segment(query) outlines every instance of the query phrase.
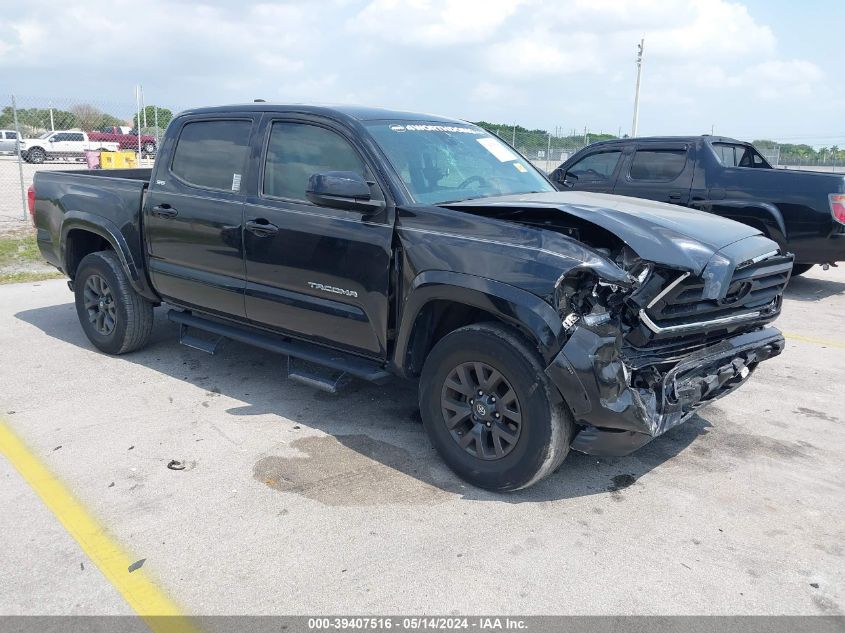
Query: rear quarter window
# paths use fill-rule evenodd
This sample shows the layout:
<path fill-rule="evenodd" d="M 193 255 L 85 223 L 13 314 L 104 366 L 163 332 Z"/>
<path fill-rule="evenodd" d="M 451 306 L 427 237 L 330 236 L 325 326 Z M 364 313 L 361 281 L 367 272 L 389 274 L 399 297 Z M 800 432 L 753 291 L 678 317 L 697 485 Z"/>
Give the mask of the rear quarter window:
<path fill-rule="evenodd" d="M 243 120 L 191 121 L 182 127 L 176 146 L 171 166 L 171 173 L 185 183 L 201 188 L 228 191 L 239 191 L 241 179 L 245 169 L 248 154 L 251 122 Z"/>

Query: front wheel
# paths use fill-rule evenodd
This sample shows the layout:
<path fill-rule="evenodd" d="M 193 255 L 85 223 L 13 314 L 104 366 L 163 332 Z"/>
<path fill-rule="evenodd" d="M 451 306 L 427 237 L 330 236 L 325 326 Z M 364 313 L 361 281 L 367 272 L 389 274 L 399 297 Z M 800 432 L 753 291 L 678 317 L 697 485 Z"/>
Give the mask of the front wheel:
<path fill-rule="evenodd" d="M 116 253 L 112 251 L 102 251 L 89 254 L 80 262 L 74 281 L 76 311 L 83 329 L 88 338 L 97 348 L 106 353 L 117 355 L 133 351 L 146 345 L 151 333 L 153 324 L 153 305 L 137 293 L 130 284 Z"/>
<path fill-rule="evenodd" d="M 568 454 L 573 428 L 572 417 L 565 404 L 555 402 L 552 386 L 544 372 L 538 355 L 517 332 L 500 324 L 492 323 L 466 326 L 451 333 L 438 342 L 426 360 L 420 381 L 420 409 L 427 434 L 443 459 L 461 478 L 478 487 L 496 491 L 509 491 L 528 487 L 554 471 Z"/>
<path fill-rule="evenodd" d="M 154 154 L 156 151 L 156 146 L 154 142 L 148 141 L 143 144 L 143 152 L 149 155 Z"/>
<path fill-rule="evenodd" d="M 815 264 L 802 264 L 794 263 L 792 270 L 792 276 L 799 276 L 804 274 L 808 272 Z"/>

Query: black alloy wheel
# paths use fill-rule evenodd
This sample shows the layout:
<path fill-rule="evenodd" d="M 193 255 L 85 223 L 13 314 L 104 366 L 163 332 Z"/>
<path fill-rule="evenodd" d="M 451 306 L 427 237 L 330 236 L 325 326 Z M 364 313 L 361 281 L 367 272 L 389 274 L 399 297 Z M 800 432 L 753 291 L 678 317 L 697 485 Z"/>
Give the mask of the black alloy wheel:
<path fill-rule="evenodd" d="M 108 250 L 91 253 L 84 257 L 75 271 L 74 280 L 75 307 L 84 332 L 93 345 L 105 353 L 118 355 L 143 348 L 150 338 L 154 320 L 153 303 L 135 291 L 116 252 Z"/>
<path fill-rule="evenodd" d="M 511 384 L 498 370 L 483 362 L 464 362 L 457 366 L 448 375 L 441 392 L 441 408 L 444 422 L 453 440 L 470 455 L 485 460 L 496 460 L 507 456 L 515 447 L 519 439 L 522 427 L 522 414 L 518 398 Z"/>
<path fill-rule="evenodd" d="M 98 333 L 104 336 L 110 335 L 114 330 L 117 323 L 116 304 L 111 288 L 103 278 L 95 273 L 86 278 L 84 289 L 84 305 L 89 321 Z"/>

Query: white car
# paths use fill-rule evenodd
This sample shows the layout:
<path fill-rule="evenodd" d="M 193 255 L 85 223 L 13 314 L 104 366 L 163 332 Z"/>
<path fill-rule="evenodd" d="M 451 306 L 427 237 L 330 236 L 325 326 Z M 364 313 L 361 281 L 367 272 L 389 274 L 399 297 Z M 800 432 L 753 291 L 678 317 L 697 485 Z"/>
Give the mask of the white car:
<path fill-rule="evenodd" d="M 21 151 L 25 160 L 30 163 L 42 163 L 46 160 L 62 158 L 82 158 L 86 150 L 105 151 L 119 151 L 119 142 L 90 141 L 87 134 L 81 131 L 70 130 L 72 131 L 62 131 L 46 132 L 36 139 L 25 139 L 21 141 Z"/>
<path fill-rule="evenodd" d="M 0 154 L 15 154 L 17 150 L 16 144 L 17 138 L 17 133 L 13 130 L 0 129 Z"/>

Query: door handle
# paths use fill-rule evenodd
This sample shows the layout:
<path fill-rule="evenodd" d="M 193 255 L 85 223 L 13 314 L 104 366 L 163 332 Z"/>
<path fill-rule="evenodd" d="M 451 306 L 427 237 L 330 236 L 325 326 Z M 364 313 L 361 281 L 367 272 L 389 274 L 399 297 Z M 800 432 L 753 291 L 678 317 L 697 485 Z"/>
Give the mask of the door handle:
<path fill-rule="evenodd" d="M 163 218 L 172 218 L 178 216 L 178 211 L 174 208 L 167 204 L 161 204 L 163 205 L 154 206 L 151 211 L 152 215 Z"/>
<path fill-rule="evenodd" d="M 277 226 L 270 223 L 266 220 L 258 219 L 259 220 L 247 221 L 245 225 L 246 230 L 247 230 L 259 237 L 266 237 L 276 235 L 280 229 Z"/>
<path fill-rule="evenodd" d="M 682 196 L 681 192 L 674 191 L 669 193 L 669 200 L 673 201 L 677 201 L 681 200 Z"/>

